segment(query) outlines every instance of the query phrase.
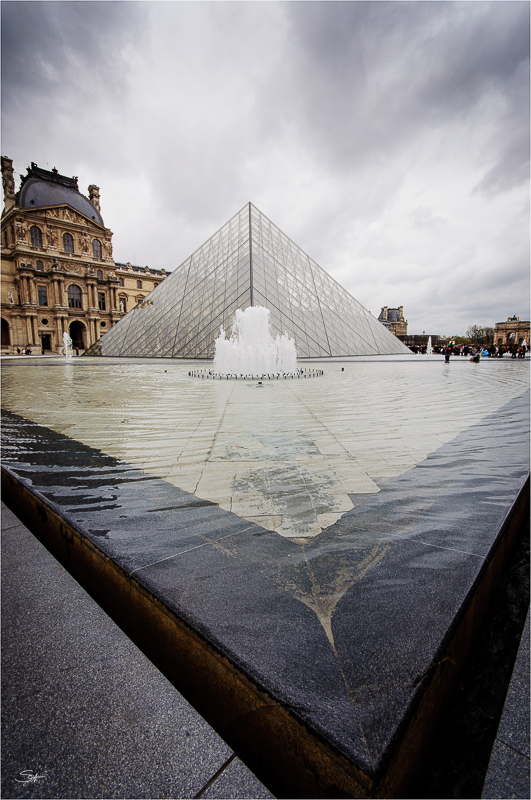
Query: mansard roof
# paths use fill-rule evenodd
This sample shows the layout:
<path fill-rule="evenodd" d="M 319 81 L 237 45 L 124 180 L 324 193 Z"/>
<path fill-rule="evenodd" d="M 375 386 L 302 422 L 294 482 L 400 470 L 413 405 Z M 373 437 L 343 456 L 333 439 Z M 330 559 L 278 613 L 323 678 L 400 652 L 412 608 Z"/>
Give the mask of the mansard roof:
<path fill-rule="evenodd" d="M 104 223 L 100 213 L 90 200 L 79 192 L 77 177 L 70 178 L 59 174 L 55 169 L 51 171 L 40 168 L 33 162 L 27 169 L 27 175 L 23 176 L 20 189 L 16 197 L 18 207 L 25 209 L 33 209 L 41 207 L 56 206 L 67 204 L 88 218 L 93 220 L 104 228 Z"/>

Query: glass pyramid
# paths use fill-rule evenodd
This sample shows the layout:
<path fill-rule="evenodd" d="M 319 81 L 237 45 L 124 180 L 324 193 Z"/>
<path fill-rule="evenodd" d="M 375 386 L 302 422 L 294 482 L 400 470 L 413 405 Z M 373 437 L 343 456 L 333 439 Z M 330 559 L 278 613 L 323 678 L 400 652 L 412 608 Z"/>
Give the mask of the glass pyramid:
<path fill-rule="evenodd" d="M 268 307 L 273 335 L 284 333 L 295 340 L 299 358 L 322 358 L 337 356 L 411 353 L 408 349 L 356 300 L 253 205 L 248 203 L 109 331 L 99 341 L 91 353 L 105 356 L 209 359 L 214 357 L 214 343 L 222 326 L 229 336 L 234 312 L 252 305 Z"/>

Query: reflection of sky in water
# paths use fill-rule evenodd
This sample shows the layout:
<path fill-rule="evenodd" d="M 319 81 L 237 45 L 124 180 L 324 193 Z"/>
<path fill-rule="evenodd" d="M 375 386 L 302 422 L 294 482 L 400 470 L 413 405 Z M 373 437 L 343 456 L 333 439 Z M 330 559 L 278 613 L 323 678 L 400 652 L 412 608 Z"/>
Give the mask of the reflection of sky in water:
<path fill-rule="evenodd" d="M 411 358 L 318 363 L 326 371 L 323 378 L 257 384 L 252 381 L 211 381 L 189 378 L 190 365 L 166 360 L 146 362 L 77 359 L 67 364 L 64 359 L 3 363 L 2 407 L 114 456 L 278 533 L 296 538 L 315 535 L 352 507 L 358 496 L 376 492 L 390 479 L 413 467 L 434 450 L 529 387 L 529 361 L 484 359 L 478 365 L 456 357 L 447 365 L 441 357 L 419 359 Z"/>

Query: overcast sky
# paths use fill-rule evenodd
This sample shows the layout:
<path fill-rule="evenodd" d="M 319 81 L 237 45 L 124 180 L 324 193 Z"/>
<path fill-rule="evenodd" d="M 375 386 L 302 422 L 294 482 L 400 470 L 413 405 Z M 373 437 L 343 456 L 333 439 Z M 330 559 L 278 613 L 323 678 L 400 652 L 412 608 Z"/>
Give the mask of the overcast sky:
<path fill-rule="evenodd" d="M 83 194 L 92 182 L 101 188 L 101 215 L 114 234 L 114 260 L 172 270 L 250 200 L 377 317 L 382 306 L 403 306 L 410 333 L 463 334 L 471 324 L 492 326 L 513 313 L 529 320 L 529 2 L 455 2 L 169 2 L 2 2 L 2 153 L 14 160 L 15 171 L 24 174 L 31 162 L 78 179 Z"/>

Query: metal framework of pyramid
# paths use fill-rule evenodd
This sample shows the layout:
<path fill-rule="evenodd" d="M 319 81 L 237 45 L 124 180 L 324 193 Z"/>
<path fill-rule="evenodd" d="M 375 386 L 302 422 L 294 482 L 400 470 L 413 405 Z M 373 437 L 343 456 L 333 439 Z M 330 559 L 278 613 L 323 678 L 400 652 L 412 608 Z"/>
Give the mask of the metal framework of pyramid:
<path fill-rule="evenodd" d="M 209 359 L 214 357 L 214 341 L 219 335 L 221 326 L 230 335 L 234 311 L 251 306 L 264 306 L 269 309 L 272 334 L 286 334 L 295 340 L 298 357 L 303 358 L 325 358 L 339 356 L 411 353 L 406 347 L 323 269 L 254 206 L 249 202 L 109 331 L 99 341 L 94 350 L 103 356 L 124 357 L 165 357 L 195 359 Z"/>

